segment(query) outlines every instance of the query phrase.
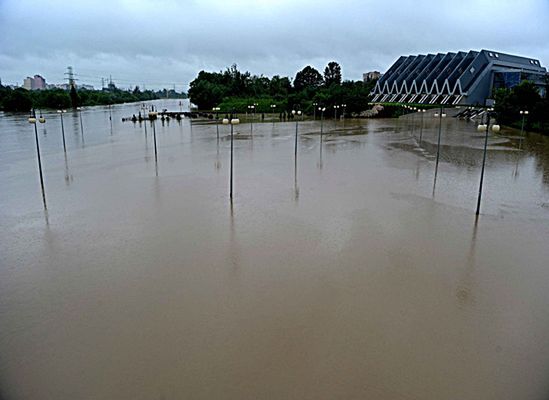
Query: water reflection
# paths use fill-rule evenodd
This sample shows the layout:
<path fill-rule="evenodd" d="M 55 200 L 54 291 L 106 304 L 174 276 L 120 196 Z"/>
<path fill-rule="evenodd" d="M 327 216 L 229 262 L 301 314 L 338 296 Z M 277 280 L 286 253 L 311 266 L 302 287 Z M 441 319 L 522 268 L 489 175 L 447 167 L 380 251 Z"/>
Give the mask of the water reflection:
<path fill-rule="evenodd" d="M 65 170 L 64 168 L 65 176 L 65 184 L 69 187 L 73 180 L 73 176 L 74 175 L 70 174 L 67 156 L 67 154 L 65 151 L 64 156 Z"/>
<path fill-rule="evenodd" d="M 479 220 L 479 216 L 477 215 L 474 220 L 472 235 L 465 265 L 465 269 L 456 290 L 456 296 L 459 306 L 463 308 L 471 305 L 474 301 L 474 297 L 472 289 L 473 285 L 473 274 L 476 267 L 475 254 L 477 242 L 477 236 Z"/>

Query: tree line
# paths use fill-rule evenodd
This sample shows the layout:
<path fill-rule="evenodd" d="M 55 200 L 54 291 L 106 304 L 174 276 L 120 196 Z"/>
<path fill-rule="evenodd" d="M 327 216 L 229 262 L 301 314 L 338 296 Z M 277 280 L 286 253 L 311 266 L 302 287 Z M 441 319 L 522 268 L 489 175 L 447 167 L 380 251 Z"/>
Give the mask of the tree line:
<path fill-rule="evenodd" d="M 82 89 L 76 90 L 73 86 L 71 90 L 57 89 L 51 89 L 30 91 L 23 88 L 12 89 L 8 87 L 0 86 L 0 108 L 6 111 L 27 112 L 33 108 L 45 108 L 56 109 L 83 106 L 105 105 L 132 102 L 145 101 L 168 97 L 173 98 L 179 98 L 186 97 L 185 94 L 177 93 L 175 91 L 166 89 L 157 91 L 148 90 L 142 91 L 137 85 L 132 91 L 122 90 L 111 84 L 109 89 L 99 90 L 92 90 Z"/>
<path fill-rule="evenodd" d="M 326 65 L 323 74 L 310 65 L 297 72 L 293 80 L 288 77 L 276 75 L 271 78 L 261 75 L 252 75 L 249 71 L 241 72 L 235 64 L 223 71 L 215 72 L 200 71 L 195 79 L 191 82 L 188 94 L 191 101 L 201 110 L 210 110 L 214 107 L 220 107 L 222 111 L 235 111 L 241 113 L 248 111 L 248 106 L 255 105 L 255 111 L 260 113 L 281 112 L 288 112 L 294 109 L 299 109 L 308 114 L 313 114 L 315 108 L 321 105 L 329 109 L 336 105 L 346 104 L 346 112 L 351 113 L 358 113 L 368 108 L 369 94 L 376 81 L 366 83 L 359 81 L 342 81 L 341 67 L 337 62 L 333 61 Z"/>
<path fill-rule="evenodd" d="M 523 81 L 518 85 L 510 89 L 499 89 L 494 92 L 495 105 L 494 110 L 497 114 L 497 119 L 499 123 L 517 128 L 521 128 L 524 115 L 524 126 L 527 131 L 534 131 L 546 134 L 549 134 L 549 94 L 547 90 L 549 87 L 549 80 L 547 78 L 545 95 L 542 97 L 538 89 L 535 84 L 529 81 Z M 521 111 L 528 111 L 527 115 L 519 113 Z"/>

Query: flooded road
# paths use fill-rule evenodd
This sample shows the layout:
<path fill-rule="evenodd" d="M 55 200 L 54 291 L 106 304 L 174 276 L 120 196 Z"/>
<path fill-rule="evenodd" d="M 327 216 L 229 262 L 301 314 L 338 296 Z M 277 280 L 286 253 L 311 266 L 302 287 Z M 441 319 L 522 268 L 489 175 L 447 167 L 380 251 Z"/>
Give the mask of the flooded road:
<path fill-rule="evenodd" d="M 422 131 L 417 119 L 326 121 L 320 146 L 320 121 L 300 121 L 297 163 L 293 162 L 295 122 L 253 124 L 237 125 L 234 158 L 234 204 L 229 205 L 229 126 L 219 126 L 219 141 L 214 124 L 181 122 L 155 123 L 158 146 L 158 178 L 155 171 L 152 126 L 119 122 L 139 110 L 139 104 L 114 106 L 112 130 L 107 108 L 89 108 L 83 112 L 83 135 L 77 113 L 63 116 L 68 150 L 64 158 L 58 113 L 46 115 L 47 123 L 38 127 L 48 208 L 47 218 L 42 207 L 32 127 L 23 116 L 0 115 L 0 396 L 3 400 L 36 399 L 462 399 L 547 399 L 549 388 L 549 139 L 531 134 L 520 147 L 514 133 L 503 130 L 498 137 L 490 137 L 481 215 L 476 225 L 474 217 L 482 157 L 483 138 L 472 123 L 449 118 L 442 121 L 442 143 L 436 190 L 433 186 L 438 120 L 426 115 Z M 177 101 L 156 101 L 158 109 L 178 110 Z"/>

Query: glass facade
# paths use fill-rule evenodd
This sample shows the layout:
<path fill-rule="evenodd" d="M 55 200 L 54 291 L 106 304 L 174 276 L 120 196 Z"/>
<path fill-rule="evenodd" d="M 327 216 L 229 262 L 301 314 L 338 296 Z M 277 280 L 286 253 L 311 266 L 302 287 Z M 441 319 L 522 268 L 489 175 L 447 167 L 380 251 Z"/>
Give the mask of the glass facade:
<path fill-rule="evenodd" d="M 497 89 L 502 89 L 500 88 L 508 89 L 512 88 L 518 85 L 521 81 L 521 74 L 520 70 L 515 72 L 494 72 L 494 88 Z"/>

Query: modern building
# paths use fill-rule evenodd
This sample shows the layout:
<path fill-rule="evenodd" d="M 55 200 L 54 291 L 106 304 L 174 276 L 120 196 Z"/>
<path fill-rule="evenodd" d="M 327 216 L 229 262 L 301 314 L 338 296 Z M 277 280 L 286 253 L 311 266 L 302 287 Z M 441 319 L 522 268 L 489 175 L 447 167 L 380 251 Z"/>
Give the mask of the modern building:
<path fill-rule="evenodd" d="M 382 75 L 379 71 L 369 71 L 371 72 L 363 73 L 363 82 L 369 82 L 371 81 L 380 79 Z"/>
<path fill-rule="evenodd" d="M 32 90 L 33 86 L 33 78 L 29 77 L 28 77 L 23 80 L 23 88 L 27 90 Z"/>
<path fill-rule="evenodd" d="M 24 79 L 23 84 L 23 88 L 27 89 L 28 90 L 39 90 L 46 89 L 47 85 L 45 80 L 42 76 L 38 75 L 34 75 L 34 77 L 28 77 Z"/>
<path fill-rule="evenodd" d="M 35 90 L 41 90 L 46 89 L 46 82 L 44 78 L 42 76 L 38 75 L 34 75 L 32 89 Z"/>
<path fill-rule="evenodd" d="M 410 103 L 460 105 L 486 105 L 488 99 L 492 98 L 493 90 L 499 88 L 510 88 L 517 85 L 524 80 L 532 81 L 538 86 L 543 96 L 545 89 L 547 72 L 537 59 L 523 57 L 505 54 L 493 51 L 483 50 L 477 51 L 437 54 L 401 56 L 379 80 L 371 93 L 373 103 Z"/>

